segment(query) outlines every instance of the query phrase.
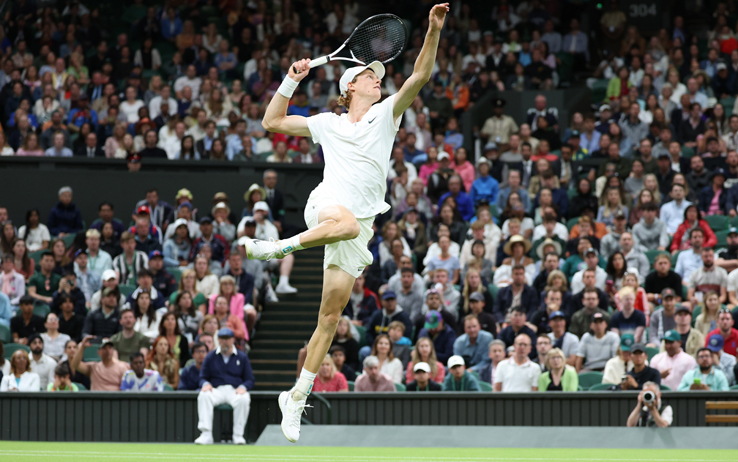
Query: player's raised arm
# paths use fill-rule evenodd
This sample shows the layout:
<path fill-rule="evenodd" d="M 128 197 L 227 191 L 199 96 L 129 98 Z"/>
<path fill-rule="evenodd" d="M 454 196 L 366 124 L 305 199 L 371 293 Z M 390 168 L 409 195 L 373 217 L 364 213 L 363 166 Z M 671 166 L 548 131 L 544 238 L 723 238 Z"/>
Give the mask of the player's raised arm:
<path fill-rule="evenodd" d="M 308 128 L 306 117 L 294 115 L 290 116 L 286 115 L 289 104 L 289 100 L 301 80 L 307 76 L 309 72 L 309 59 L 304 59 L 294 63 L 290 68 L 288 74 L 271 100 L 266 110 L 262 123 L 265 129 L 271 132 L 276 132 L 293 136 L 310 136 L 311 134 Z M 298 73 L 295 73 L 294 68 L 298 69 Z"/>
<path fill-rule="evenodd" d="M 397 94 L 394 100 L 393 115 L 396 118 L 403 114 L 413 101 L 421 89 L 430 79 L 435 62 L 440 34 L 446 14 L 449 10 L 448 3 L 436 4 L 431 10 L 429 16 L 429 26 L 423 46 L 415 63 L 412 75 L 407 79 Z"/>

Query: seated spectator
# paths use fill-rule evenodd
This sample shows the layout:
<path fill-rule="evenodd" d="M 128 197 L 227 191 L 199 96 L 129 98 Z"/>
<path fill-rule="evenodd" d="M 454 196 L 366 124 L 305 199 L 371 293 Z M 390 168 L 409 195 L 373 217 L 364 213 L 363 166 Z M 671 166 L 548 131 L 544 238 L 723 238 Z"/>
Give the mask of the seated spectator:
<path fill-rule="evenodd" d="M 54 313 L 48 313 L 44 325 L 46 332 L 40 334 L 42 340 L 44 345 L 44 353 L 56 361 L 60 359 L 64 353 L 64 347 L 67 342 L 71 340 L 70 336 L 59 331 L 59 317 Z"/>
<path fill-rule="evenodd" d="M 180 377 L 179 378 L 180 363 L 173 352 L 182 346 L 176 345 L 171 345 L 166 337 L 160 336 L 153 340 L 151 348 L 146 357 L 145 365 L 153 371 L 157 371 L 164 383 L 170 385 L 173 389 L 177 389 Z M 184 347 L 189 351 L 189 346 Z M 189 353 L 185 356 L 189 357 Z M 180 356 L 185 357 L 180 353 Z"/>
<path fill-rule="evenodd" d="M 442 391 L 442 386 L 437 382 L 429 378 L 432 376 L 431 366 L 425 362 L 418 362 L 413 367 L 413 380 L 408 382 L 407 387 L 407 391 Z"/>
<path fill-rule="evenodd" d="M 437 224 L 437 227 L 431 227 L 431 244 L 428 249 L 426 255 L 423 259 L 423 265 L 428 265 L 431 259 L 441 254 L 441 250 L 438 244 L 438 239 L 444 236 L 451 237 L 450 226 L 442 222 Z M 460 245 L 451 238 L 451 242 L 449 248 L 449 253 L 457 257 L 460 253 Z M 455 234 L 458 230 L 458 237 L 462 243 L 463 239 L 463 229 L 459 229 L 455 231 Z M 380 256 L 382 253 L 382 249 L 380 246 Z M 410 257 L 409 251 L 406 256 Z M 446 210 L 448 207 L 444 207 Z"/>
<path fill-rule="evenodd" d="M 570 332 L 566 332 L 566 317 L 564 313 L 560 311 L 555 311 L 550 314 L 548 323 L 551 331 L 547 335 L 551 341 L 552 346 L 561 350 L 566 357 L 566 363 L 571 366 L 576 365 L 576 361 L 578 357 L 579 347 L 579 338 Z"/>
<path fill-rule="evenodd" d="M 663 385 L 669 386 L 672 390 L 676 390 L 681 382 L 683 376 L 689 371 L 693 370 L 698 365 L 694 357 L 688 354 L 682 349 L 681 342 L 681 335 L 675 330 L 671 330 L 665 333 L 664 340 L 665 350 L 651 358 L 650 362 L 650 366 L 656 369 L 660 372 Z"/>
<path fill-rule="evenodd" d="M 446 362 L 451 355 L 455 354 L 455 343 L 457 339 L 455 331 L 449 325 L 445 323 L 441 314 L 437 311 L 429 311 L 425 317 L 425 323 L 423 329 L 418 332 L 418 339 L 426 337 L 432 339 L 434 354 L 442 364 Z"/>
<path fill-rule="evenodd" d="M 605 290 L 606 281 L 608 277 L 607 271 L 599 266 L 599 255 L 596 249 L 589 247 L 584 253 L 585 258 L 584 259 L 585 268 L 575 273 L 571 280 L 571 290 L 575 293 L 581 292 L 585 287 L 583 280 L 586 271 L 594 272 L 595 278 L 595 287 L 600 290 Z"/>
<path fill-rule="evenodd" d="M 469 310 L 467 315 L 475 315 L 479 321 L 481 329 L 492 334 L 494 337 L 497 333 L 497 321 L 494 315 L 493 315 L 484 309 L 488 306 L 487 304 L 485 295 L 490 296 L 489 291 L 488 292 L 485 287 L 485 294 L 476 291 L 471 293 L 468 298 L 468 304 Z M 463 324 L 461 326 L 463 329 Z"/>
<path fill-rule="evenodd" d="M 526 310 L 523 306 L 519 305 L 511 308 L 510 321 L 508 325 L 499 332 L 499 339 L 505 342 L 506 346 L 509 347 L 513 345 L 516 337 L 521 334 L 525 334 L 530 338 L 532 342 L 535 342 L 537 337 L 535 332 L 526 324 L 527 319 Z M 535 360 L 537 356 L 537 352 L 531 348 L 530 355 L 530 359 Z"/>
<path fill-rule="evenodd" d="M 683 376 L 677 388 L 678 391 L 700 390 L 717 391 L 727 391 L 729 387 L 727 378 L 721 369 L 715 366 L 711 350 L 705 347 L 700 349 L 697 354 L 697 367 L 687 371 Z"/>
<path fill-rule="evenodd" d="M 379 359 L 375 356 L 370 355 L 365 358 L 363 362 L 363 367 L 364 373 L 358 377 L 355 383 L 354 391 L 359 392 L 395 392 L 395 383 L 391 377 L 386 374 L 380 372 L 380 366 Z"/>
<path fill-rule="evenodd" d="M 412 333 L 412 324 L 408 314 L 404 312 L 403 308 L 398 306 L 395 293 L 388 290 L 382 296 L 382 309 L 374 313 L 370 319 L 367 328 L 367 342 L 374 344 L 375 337 L 382 333 L 387 333 L 389 328 L 389 324 L 394 321 L 401 321 L 406 327 L 404 336 L 409 338 Z"/>
<path fill-rule="evenodd" d="M 80 249 L 75 254 L 75 273 L 79 288 L 83 295 L 85 300 L 85 308 L 89 310 L 94 293 L 100 290 L 101 286 L 101 279 L 102 272 L 99 276 L 93 272 L 89 265 L 90 259 L 87 253 Z"/>
<path fill-rule="evenodd" d="M 623 375 L 632 370 L 634 366 L 631 360 L 631 346 L 635 343 L 633 335 L 625 333 L 621 336 L 618 350 L 616 356 L 607 361 L 603 374 L 602 383 L 616 386 L 621 383 Z"/>
<path fill-rule="evenodd" d="M 204 244 L 209 244 L 212 252 L 212 259 L 221 263 L 222 264 L 227 257 L 230 249 L 226 240 L 223 236 L 214 233 L 213 220 L 208 216 L 200 218 L 200 228 L 201 236 L 196 239 L 192 244 L 190 254 L 190 260 L 194 260 L 194 257 L 199 254 L 201 249 Z"/>
<path fill-rule="evenodd" d="M 126 308 L 120 311 L 120 320 L 121 330 L 109 338 L 119 358 L 130 358 L 132 354 L 139 352 L 148 355 L 151 339 L 139 331 L 135 331 L 135 325 L 137 321 L 134 310 Z"/>
<path fill-rule="evenodd" d="M 619 188 L 610 187 L 604 195 L 603 205 L 599 207 L 596 221 L 604 224 L 607 226 L 612 226 L 615 214 L 621 212 L 625 215 L 626 223 L 628 214 L 629 208 L 624 205 L 625 200 L 621 197 Z"/>
<path fill-rule="evenodd" d="M 682 277 L 671 269 L 671 258 L 665 254 L 659 254 L 654 261 L 654 269 L 656 270 L 649 273 L 645 280 L 644 288 L 647 293 L 648 302 L 657 305 L 662 292 L 667 288 L 671 289 L 674 294 L 679 294 L 676 299 L 681 302 Z"/>
<path fill-rule="evenodd" d="M 699 217 L 698 207 L 685 199 L 686 193 L 684 186 L 675 183 L 671 188 L 670 196 L 672 200 L 664 203 L 661 207 L 659 217 L 665 223 L 669 234 L 674 235 L 683 225 L 686 220 L 692 225 Z M 686 211 L 689 206 L 694 206 L 694 212 L 688 221 Z M 694 228 L 688 224 L 684 227 L 684 231 Z M 674 241 L 672 241 L 672 250 L 675 250 Z M 654 204 L 659 202 L 654 196 Z M 680 243 L 677 243 L 677 249 Z"/>
<path fill-rule="evenodd" d="M 248 391 L 253 388 L 255 380 L 249 360 L 247 355 L 234 347 L 235 341 L 233 331 L 227 328 L 223 328 L 218 331 L 219 350 L 209 352 L 201 365 L 200 380 L 200 391 L 198 397 L 198 428 L 202 433 L 194 443 L 199 444 L 213 444 L 212 426 L 214 407 L 223 404 L 228 404 L 232 406 L 234 419 L 232 440 L 234 444 L 246 444 L 243 434 L 249 413 L 251 399 Z"/>
<path fill-rule="evenodd" d="M 33 314 L 34 302 L 30 296 L 26 295 L 20 298 L 18 314 L 10 320 L 10 329 L 14 343 L 25 345 L 29 345 L 29 338 L 35 334 L 39 334 L 45 332 L 44 319 L 37 315 Z"/>
<path fill-rule="evenodd" d="M 331 355 L 326 355 L 318 371 L 313 387 L 312 391 L 317 392 L 348 392 L 348 385 L 346 377 L 341 372 L 337 371 L 336 366 L 333 361 Z"/>
<path fill-rule="evenodd" d="M 476 165 L 479 174 L 476 180 L 472 184 L 469 194 L 471 201 L 475 206 L 479 201 L 484 200 L 492 204 L 496 204 L 499 191 L 499 184 L 497 180 L 490 175 L 490 163 L 486 158 L 482 157 L 477 160 Z"/>
<path fill-rule="evenodd" d="M 718 294 L 714 291 L 709 291 L 704 294 L 704 302 L 701 313 L 695 318 L 695 329 L 705 335 L 717 328 L 717 321 L 719 312 L 721 305 Z"/>
<path fill-rule="evenodd" d="M 661 375 L 659 371 L 647 365 L 647 356 L 644 345 L 637 343 L 630 346 L 630 356 L 633 363 L 633 369 L 623 376 L 620 386 L 621 390 L 642 390 L 645 383 L 652 382 L 658 385 L 661 383 Z"/>
<path fill-rule="evenodd" d="M 647 323 L 646 316 L 643 312 L 635 309 L 636 294 L 631 287 L 624 287 L 618 292 L 619 306 L 620 310 L 613 314 L 610 323 L 610 330 L 619 336 L 627 333 L 633 335 L 636 342 L 640 342 L 644 332 Z"/>
<path fill-rule="evenodd" d="M 159 330 L 159 325 L 163 314 L 159 312 L 154 304 L 152 303 L 150 290 L 142 289 L 134 300 L 130 308 L 134 313 L 136 320 L 133 330 L 147 337 L 152 340 L 158 336 Z"/>
<path fill-rule="evenodd" d="M 707 334 L 706 338 L 708 339 L 714 335 L 720 335 L 723 340 L 723 350 L 728 354 L 736 357 L 736 351 L 738 347 L 738 330 L 733 327 L 734 323 L 734 319 L 728 309 L 721 308 L 718 315 L 718 327 Z"/>
<path fill-rule="evenodd" d="M 121 328 L 119 321 L 118 300 L 118 291 L 115 289 L 106 288 L 103 292 L 101 300 L 102 304 L 101 309 L 92 311 L 86 316 L 84 326 L 82 332 L 83 337 L 93 337 L 101 339 L 108 339 L 114 334 L 118 332 Z"/>
<path fill-rule="evenodd" d="M 79 345 L 75 354 L 69 361 L 70 367 L 82 374 L 90 378 L 91 387 L 90 391 L 119 391 L 121 386 L 123 376 L 129 368 L 128 364 L 115 358 L 114 350 L 112 342 L 107 338 L 103 338 L 98 344 L 98 355 L 101 360 L 92 362 L 82 362 L 85 349 L 91 345 L 91 340 L 95 337 L 87 335 Z"/>
<path fill-rule="evenodd" d="M 0 291 L 10 299 L 10 305 L 17 307 L 21 298 L 26 294 L 25 280 L 23 275 L 15 271 L 13 254 L 9 253 L 2 256 L 2 265 L 0 275 Z"/>
<path fill-rule="evenodd" d="M 410 383 L 413 379 L 416 365 L 420 363 L 424 363 L 428 365 L 430 375 L 428 377 L 434 382 L 438 384 L 442 383 L 445 375 L 445 366 L 439 361 L 438 361 L 433 341 L 430 337 L 424 336 L 419 336 L 411 355 L 411 359 L 406 369 L 406 383 Z"/>
<path fill-rule="evenodd" d="M 708 340 L 707 347 L 713 354 L 713 361 L 716 367 L 723 371 L 727 379 L 730 386 L 736 385 L 736 358 L 728 354 L 723 351 L 723 340 L 721 336 L 714 333 Z"/>
<path fill-rule="evenodd" d="M 60 189 L 58 193 L 59 201 L 55 207 L 51 209 L 47 222 L 50 233 L 55 236 L 61 238 L 68 234 L 72 234 L 83 230 L 81 212 L 77 209 L 76 205 L 72 203 L 72 191 L 71 187 L 65 186 Z"/>
<path fill-rule="evenodd" d="M 724 268 L 715 265 L 714 250 L 709 247 L 703 247 L 701 250 L 702 265 L 691 273 L 689 281 L 688 300 L 693 306 L 697 306 L 701 302 L 696 298 L 698 292 L 703 300 L 705 293 L 712 290 L 719 294 L 719 300 L 722 304 L 727 302 L 727 294 L 728 274 Z"/>
<path fill-rule="evenodd" d="M 586 257 L 585 253 L 590 249 L 597 250 L 591 243 L 594 239 L 590 236 L 582 236 L 582 237 L 571 239 L 567 244 L 567 248 L 566 252 L 570 255 L 565 261 L 563 267 L 560 269 L 564 272 L 568 279 L 572 279 L 576 273 L 587 268 L 587 264 L 585 263 Z M 603 267 L 603 270 L 606 265 L 600 265 L 598 256 L 598 266 Z M 589 222 L 585 222 L 587 227 L 589 227 Z M 574 246 L 574 251 L 569 250 Z"/>
<path fill-rule="evenodd" d="M 174 313 L 183 334 L 191 341 L 194 339 L 198 332 L 199 327 L 204 317 L 203 313 L 195 308 L 191 295 L 187 292 L 180 292 L 175 299 L 174 303 L 170 304 L 170 308 Z"/>
<path fill-rule="evenodd" d="M 525 284 L 531 285 L 535 277 L 535 261 L 527 255 L 532 246 L 529 240 L 519 235 L 513 235 L 504 246 L 504 252 L 511 256 L 503 260 L 494 274 L 493 284 L 503 287 L 510 284 L 514 284 L 514 277 L 513 272 L 515 267 L 521 267 L 525 273 Z"/>
<path fill-rule="evenodd" d="M 40 391 L 40 380 L 39 375 L 32 371 L 28 353 L 23 350 L 16 350 L 12 355 L 9 361 L 9 373 L 3 376 L 0 382 L 0 392 L 16 391 L 21 392 L 36 392 Z"/>
<path fill-rule="evenodd" d="M 196 271 L 191 269 L 185 269 L 182 273 L 177 291 L 170 295 L 169 302 L 171 305 L 175 302 L 178 295 L 183 292 L 188 292 L 190 295 L 197 310 L 203 313 L 207 310 L 208 299 L 197 289 L 197 280 Z"/>
<path fill-rule="evenodd" d="M 121 236 L 120 242 L 123 252 L 112 260 L 112 268 L 116 273 L 118 279 L 122 284 L 131 285 L 136 283 L 139 273 L 149 267 L 149 260 L 147 254 L 142 251 L 136 250 L 136 236 L 128 231 L 124 231 Z"/>
<path fill-rule="evenodd" d="M 517 264 L 512 271 L 512 283 L 509 285 L 500 289 L 494 301 L 493 313 L 497 319 L 498 323 L 502 324 L 510 322 L 510 312 L 516 299 L 520 298 L 520 305 L 527 308 L 532 314 L 537 308 L 539 304 L 538 293 L 525 282 L 525 268 Z"/>
<path fill-rule="evenodd" d="M 700 211 L 707 216 L 718 214 L 725 214 L 724 210 L 729 210 L 733 208 L 728 206 L 729 200 L 729 194 L 724 185 L 727 176 L 726 171 L 721 168 L 717 168 L 711 175 L 711 184 L 703 188 L 699 193 L 698 203 Z"/>
<path fill-rule="evenodd" d="M 209 351 L 208 346 L 200 342 L 195 342 L 191 349 L 194 362 L 188 366 L 185 366 L 182 370 L 177 390 L 195 391 L 200 389 L 200 370 L 201 372 L 203 362 Z"/>
<path fill-rule="evenodd" d="M 449 373 L 445 378 L 443 382 L 442 391 L 481 391 L 476 377 L 466 370 L 465 361 L 461 356 L 455 355 L 450 357 L 448 361 Z"/>
<path fill-rule="evenodd" d="M 248 334 L 246 331 L 245 323 L 242 318 L 237 317 L 236 315 L 232 314 L 230 305 L 226 296 L 216 294 L 213 310 L 212 314 L 219 323 L 219 325 L 227 327 L 233 331 L 238 343 L 241 345 L 246 341 Z"/>
<path fill-rule="evenodd" d="M 59 363 L 54 370 L 53 382 L 52 380 L 47 386 L 46 391 L 53 392 L 57 392 L 70 391 L 75 392 L 79 391 L 77 384 L 72 382 L 70 369 L 68 363 Z"/>
<path fill-rule="evenodd" d="M 141 292 L 148 292 L 150 296 L 151 302 L 157 310 L 165 307 L 166 299 L 157 289 L 153 287 L 153 274 L 147 269 L 142 269 L 138 271 L 137 278 L 137 288 L 127 297 L 125 305 L 130 307 L 137 298 Z"/>
<path fill-rule="evenodd" d="M 506 350 L 504 342 L 500 340 L 494 340 L 490 342 L 488 356 L 490 360 L 486 367 L 482 369 L 479 373 L 480 380 L 492 384 L 494 380 L 494 377 L 500 362 L 506 359 Z"/>
<path fill-rule="evenodd" d="M 431 279 L 436 269 L 444 267 L 450 276 L 450 283 L 455 284 L 459 283 L 460 267 L 459 261 L 457 257 L 449 253 L 449 248 L 451 243 L 450 238 L 443 236 L 438 238 L 438 244 L 441 251 L 440 255 L 432 257 L 425 268 Z"/>
<path fill-rule="evenodd" d="M 608 324 L 610 319 L 608 312 L 599 307 L 600 303 L 599 295 L 597 289 L 588 287 L 583 290 L 583 295 L 582 299 L 583 307 L 572 314 L 569 331 L 581 339 L 584 334 L 589 331 L 592 317 L 596 313 L 601 313 Z"/>
<path fill-rule="evenodd" d="M 579 381 L 576 369 L 566 363 L 566 358 L 563 352 L 558 348 L 552 348 L 545 356 L 545 365 L 546 371 L 539 376 L 537 389 L 539 392 L 552 391 L 559 391 L 574 392 L 578 391 Z"/>
<path fill-rule="evenodd" d="M 673 421 L 673 410 L 671 406 L 663 404 L 661 400 L 661 391 L 658 383 L 650 382 L 646 382 L 638 396 L 638 401 L 635 407 L 629 416 L 627 422 L 627 427 L 657 427 L 662 428 L 669 427 Z M 645 391 L 653 393 L 656 398 L 652 403 L 646 404 L 643 398 Z"/>
<path fill-rule="evenodd" d="M 618 210 L 614 215 L 614 222 L 610 230 L 610 232 L 603 237 L 600 244 L 600 248 L 603 258 L 608 259 L 617 251 L 622 251 L 620 244 L 620 239 L 621 235 L 627 232 L 626 226 L 627 224 L 625 214 Z"/>
<path fill-rule="evenodd" d="M 380 367 L 380 372 L 385 374 L 392 378 L 395 383 L 401 383 L 403 367 L 402 362 L 394 356 L 392 349 L 392 342 L 387 334 L 379 334 L 374 341 L 371 350 L 371 355 L 377 357 Z"/>
<path fill-rule="evenodd" d="M 346 352 L 342 345 L 336 345 L 331 346 L 329 353 L 332 358 L 337 371 L 341 372 L 345 377 L 347 381 L 355 381 L 357 376 L 354 368 L 346 363 Z"/>
<path fill-rule="evenodd" d="M 458 337 L 453 345 L 453 354 L 461 357 L 464 359 L 470 370 L 479 371 L 486 367 L 489 360 L 488 354 L 489 344 L 494 338 L 489 332 L 481 330 L 481 326 L 478 318 L 475 315 L 471 314 L 465 317 L 463 322 L 464 330 L 464 334 Z"/>
<path fill-rule="evenodd" d="M 59 306 L 59 300 L 62 295 L 67 295 L 71 297 L 74 302 L 75 310 L 78 314 L 84 314 L 87 312 L 85 295 L 79 287 L 77 287 L 77 278 L 75 273 L 71 270 L 65 269 L 59 284 L 59 290 L 55 291 L 52 297 L 53 299 L 50 305 L 51 310 L 58 313 L 60 311 Z"/>
<path fill-rule="evenodd" d="M 121 391 L 149 392 L 159 392 L 164 391 L 164 384 L 162 380 L 162 376 L 155 370 L 146 369 L 144 354 L 140 352 L 135 352 L 130 355 L 130 370 L 127 370 L 123 376 L 121 384 Z"/>
<path fill-rule="evenodd" d="M 632 231 L 633 238 L 637 243 L 637 247 L 640 252 L 656 249 L 664 251 L 668 247 L 669 239 L 667 231 L 666 224 L 658 218 L 656 218 L 658 211 L 658 207 L 652 201 L 641 205 L 642 215 L 640 221 L 633 226 Z"/>
<path fill-rule="evenodd" d="M 619 343 L 618 335 L 607 330 L 608 326 L 608 322 L 602 313 L 594 313 L 591 317 L 590 328 L 591 332 L 585 332 L 581 339 L 577 356 L 576 368 L 577 372 L 584 370 L 588 370 L 603 371 L 608 360 L 615 356 Z"/>
<path fill-rule="evenodd" d="M 667 288 L 662 291 L 661 296 L 661 308 L 656 308 L 650 318 L 648 335 L 649 343 L 653 345 L 658 345 L 663 339 L 665 333 L 669 330 L 676 328 L 676 322 L 675 315 L 677 307 L 675 294 L 673 290 Z"/>
<path fill-rule="evenodd" d="M 30 209 L 26 215 L 26 224 L 18 228 L 18 238 L 23 239 L 29 252 L 34 252 L 49 248 L 50 234 L 48 229 L 45 224 L 40 223 L 40 212 L 36 209 Z M 27 231 L 29 235 L 25 235 Z"/>
<path fill-rule="evenodd" d="M 189 233 L 187 220 L 179 218 L 168 227 L 175 230 L 171 237 L 167 238 L 164 243 L 163 248 L 164 260 L 167 267 L 177 267 L 186 266 L 189 262 L 189 256 L 191 252 L 192 241 Z"/>
<path fill-rule="evenodd" d="M 670 249 L 672 253 L 682 250 L 694 249 L 697 245 L 697 252 L 703 247 L 714 247 L 717 243 L 717 238 L 707 222 L 702 219 L 701 213 L 695 205 L 688 205 L 684 213 L 684 221 L 679 226 L 674 235 Z M 702 231 L 702 240 L 695 244 L 692 234 L 698 229 Z M 685 240 L 685 234 L 689 238 Z"/>
<path fill-rule="evenodd" d="M 494 391 L 501 392 L 524 392 L 537 391 L 541 370 L 540 366 L 529 359 L 532 344 L 531 339 L 528 335 L 522 333 L 515 338 L 514 344 L 515 352 L 511 357 L 499 363 L 493 381 Z"/>

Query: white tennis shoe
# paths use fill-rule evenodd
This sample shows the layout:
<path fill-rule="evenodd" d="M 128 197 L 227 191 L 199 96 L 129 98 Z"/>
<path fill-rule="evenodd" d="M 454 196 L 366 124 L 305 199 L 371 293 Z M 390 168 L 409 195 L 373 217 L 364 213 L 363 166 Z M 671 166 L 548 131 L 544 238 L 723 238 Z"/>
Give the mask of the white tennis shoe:
<path fill-rule="evenodd" d="M 251 239 L 245 236 L 239 239 L 239 244 L 244 246 L 246 250 L 247 256 L 250 260 L 264 260 L 281 259 L 285 257 L 285 254 L 278 244 L 278 242 L 272 239 L 268 240 L 261 240 Z"/>
<path fill-rule="evenodd" d="M 214 444 L 214 441 L 211 432 L 202 432 L 202 433 L 194 442 L 195 444 L 200 445 L 210 445 Z"/>
<path fill-rule="evenodd" d="M 300 435 L 300 430 L 302 414 L 306 413 L 305 408 L 310 406 L 306 405 L 306 398 L 298 401 L 293 400 L 291 391 L 286 391 L 281 393 L 278 400 L 280 409 L 283 415 L 281 425 L 282 431 L 287 440 L 293 443 L 298 442 Z"/>

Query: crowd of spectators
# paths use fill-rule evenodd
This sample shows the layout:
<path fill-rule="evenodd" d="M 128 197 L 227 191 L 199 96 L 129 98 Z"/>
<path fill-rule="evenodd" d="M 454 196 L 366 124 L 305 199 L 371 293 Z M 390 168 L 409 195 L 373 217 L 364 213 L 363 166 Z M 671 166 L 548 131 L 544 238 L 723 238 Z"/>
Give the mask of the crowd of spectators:
<path fill-rule="evenodd" d="M 314 391 L 576 391 L 593 385 L 628 391 L 652 383 L 675 390 L 724 390 L 736 385 L 738 235 L 738 115 L 732 115 L 738 77 L 738 45 L 732 29 L 736 5 L 719 4 L 708 26 L 687 30 L 680 15 L 646 42 L 612 1 L 597 30 L 581 31 L 578 13 L 561 1 L 499 2 L 488 19 L 476 17 L 474 4 L 454 4 L 445 24 L 431 81 L 404 115 L 391 155 L 387 194 L 392 211 L 377 217 L 370 248 L 375 260 L 356 281 L 332 347 L 317 376 Z M 204 377 L 227 369 L 205 367 L 233 355 L 244 359 L 262 306 L 296 290 L 288 282 L 295 256 L 268 263 L 247 260 L 238 238 L 276 239 L 290 231 L 275 170 L 267 170 L 261 183 L 248 187 L 240 216 L 225 193 L 214 194 L 211 210 L 196 211 L 191 192 L 182 188 L 170 205 L 149 188 L 130 216 L 101 201 L 98 220 L 86 227 L 69 187 L 62 187 L 45 223 L 39 210 L 15 211 L 10 197 L 0 202 L 0 324 L 9 329 L 15 350 L 2 365 L 0 390 L 161 390 L 230 387 L 229 394 L 201 400 L 201 413 L 230 398 L 241 410 L 249 404 L 233 397 L 253 387 L 253 374 L 239 365 L 240 381 Z M 260 122 L 267 105 L 293 61 L 333 51 L 366 14 L 352 1 L 186 2 L 149 6 L 135 0 L 122 11 L 127 30 L 113 33 L 97 23 L 103 7 L 91 4 L 18 0 L 5 13 L 0 33 L 0 150 L 3 156 L 78 156 L 127 160 L 130 171 L 144 169 L 147 159 L 321 164 L 322 149 L 310 139 L 266 132 Z M 570 84 L 572 67 L 591 77 L 590 86 L 606 84 L 604 99 L 564 121 L 542 92 L 521 121 L 507 114 L 501 91 L 550 90 Z M 339 112 L 337 83 L 346 66 L 335 60 L 310 72 L 291 102 L 289 114 L 308 116 L 327 111 Z M 409 44 L 400 59 L 388 65 L 382 93 L 393 94 L 404 84 L 421 47 L 427 9 L 398 5 L 412 22 Z M 461 127 L 463 116 L 478 103 L 489 104 L 491 116 L 475 127 Z M 233 342 L 230 354 L 216 348 L 218 336 Z"/>

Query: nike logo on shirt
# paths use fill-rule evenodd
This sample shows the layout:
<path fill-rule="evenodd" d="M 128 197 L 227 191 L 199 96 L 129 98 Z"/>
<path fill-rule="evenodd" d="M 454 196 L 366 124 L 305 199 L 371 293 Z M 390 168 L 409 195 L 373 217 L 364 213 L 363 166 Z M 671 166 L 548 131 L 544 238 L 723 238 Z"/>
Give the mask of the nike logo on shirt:
<path fill-rule="evenodd" d="M 371 124 L 376 118 L 377 117 L 374 118 L 367 123 Z"/>

